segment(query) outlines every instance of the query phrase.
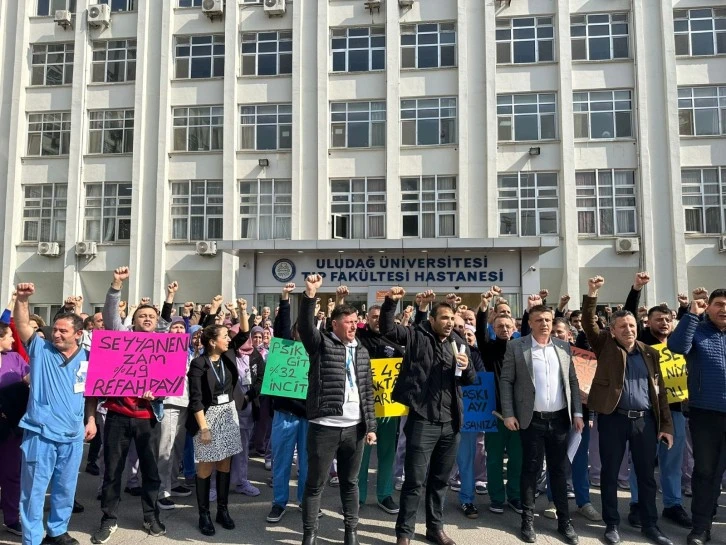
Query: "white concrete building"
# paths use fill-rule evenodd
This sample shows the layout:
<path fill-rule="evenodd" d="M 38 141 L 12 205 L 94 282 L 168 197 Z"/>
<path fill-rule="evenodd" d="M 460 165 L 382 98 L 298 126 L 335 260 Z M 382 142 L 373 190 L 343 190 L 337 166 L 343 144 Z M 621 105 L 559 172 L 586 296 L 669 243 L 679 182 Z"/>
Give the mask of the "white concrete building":
<path fill-rule="evenodd" d="M 637 269 L 654 273 L 642 302 L 675 304 L 675 293 L 698 286 L 723 287 L 726 255 L 726 0 L 287 0 L 109 0 L 109 14 L 93 0 L 27 0 L 0 3 L 0 190 L 5 196 L 1 295 L 8 296 L 15 281 L 35 281 L 35 306 L 45 315 L 68 294 L 83 294 L 88 312 L 102 303 L 114 266 L 130 265 L 129 300 L 148 295 L 159 302 L 170 279 L 182 283 L 176 300 L 207 300 L 217 293 L 272 303 L 287 278 L 302 284 L 303 272 L 325 272 L 327 293 L 340 283 L 351 286 L 353 301 L 372 303 L 378 292 L 397 282 L 414 292 L 430 286 L 441 292 L 457 290 L 471 306 L 482 289 L 498 282 L 514 300 L 545 286 L 553 294 L 570 293 L 575 308 L 589 276 L 600 273 L 608 279 L 601 300 L 622 303 Z M 198 255 L 198 241 L 216 241 L 216 256 Z M 223 5 L 223 17 L 208 17 Z"/>

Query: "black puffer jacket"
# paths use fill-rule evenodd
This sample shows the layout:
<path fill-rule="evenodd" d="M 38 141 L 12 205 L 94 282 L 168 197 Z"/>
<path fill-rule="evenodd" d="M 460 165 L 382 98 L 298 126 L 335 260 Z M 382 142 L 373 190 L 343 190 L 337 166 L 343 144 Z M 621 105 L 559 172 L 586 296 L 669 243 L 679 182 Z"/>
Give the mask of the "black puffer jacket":
<path fill-rule="evenodd" d="M 345 345 L 327 332 L 322 332 L 315 328 L 314 323 L 315 299 L 303 295 L 300 306 L 298 329 L 301 340 L 310 358 L 310 364 L 306 407 L 309 420 L 325 417 L 342 416 L 346 377 L 345 373 L 346 351 Z M 376 424 L 370 358 L 366 349 L 359 343 L 356 353 L 356 380 L 361 402 L 361 414 L 365 422 L 368 434 L 376 431 Z"/>

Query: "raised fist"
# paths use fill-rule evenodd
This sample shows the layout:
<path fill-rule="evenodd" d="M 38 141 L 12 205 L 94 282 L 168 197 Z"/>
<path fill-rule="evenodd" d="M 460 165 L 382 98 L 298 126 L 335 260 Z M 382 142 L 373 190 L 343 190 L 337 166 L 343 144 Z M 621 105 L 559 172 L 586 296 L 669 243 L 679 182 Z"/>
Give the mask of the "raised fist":
<path fill-rule="evenodd" d="M 457 296 L 455 293 L 451 293 L 446 295 L 445 301 L 451 305 L 455 307 L 459 305 L 461 302 L 461 297 Z"/>
<path fill-rule="evenodd" d="M 648 272 L 645 271 L 636 273 L 633 286 L 635 290 L 639 291 L 644 286 L 650 282 L 650 276 Z"/>
<path fill-rule="evenodd" d="M 241 313 L 246 313 L 247 305 L 247 301 L 243 298 L 238 298 L 237 301 L 237 306 Z"/>
<path fill-rule="evenodd" d="M 187 302 L 183 305 L 185 309 L 189 309 L 190 310 L 194 309 L 194 305 L 195 306 L 193 302 Z"/>
<path fill-rule="evenodd" d="M 177 281 L 174 281 L 167 285 L 167 294 L 172 295 L 170 294 L 174 294 L 178 291 L 179 285 Z"/>
<path fill-rule="evenodd" d="M 33 283 L 19 283 L 16 287 L 16 297 L 18 301 L 26 301 L 35 293 L 35 288 Z"/>
<path fill-rule="evenodd" d="M 64 303 L 64 307 L 66 308 L 73 309 L 75 308 L 75 297 L 73 296 L 68 296 L 65 301 Z"/>
<path fill-rule="evenodd" d="M 125 301 L 120 301 L 119 304 L 119 310 L 124 310 L 127 306 L 127 302 Z"/>
<path fill-rule="evenodd" d="M 596 292 L 604 285 L 605 281 L 602 276 L 596 276 L 588 279 L 588 286 L 591 292 Z"/>
<path fill-rule="evenodd" d="M 528 310 L 530 310 L 534 307 L 542 304 L 542 299 L 539 294 L 533 294 L 529 295 L 527 300 L 528 306 Z"/>
<path fill-rule="evenodd" d="M 433 303 L 433 302 L 436 298 L 436 293 L 431 290 L 427 290 L 423 292 L 422 293 L 422 301 L 421 299 L 422 304 L 429 305 L 427 304 Z"/>
<path fill-rule="evenodd" d="M 150 298 L 151 297 L 142 297 L 140 301 L 140 305 L 149 305 L 151 301 Z"/>
<path fill-rule="evenodd" d="M 415 297 L 414 301 L 417 306 L 422 303 L 423 294 L 421 293 L 417 293 Z"/>
<path fill-rule="evenodd" d="M 227 311 L 231 313 L 232 312 L 235 310 L 235 306 L 234 303 L 230 302 L 229 302 L 224 305 Z"/>
<path fill-rule="evenodd" d="M 404 296 L 405 295 L 405 291 L 402 287 L 398 286 L 394 287 L 392 287 L 388 292 L 387 296 L 391 298 L 393 301 L 397 301 L 401 300 Z"/>
<path fill-rule="evenodd" d="M 336 296 L 339 297 L 344 297 L 350 294 L 348 287 L 343 285 L 344 286 L 339 286 L 336 290 Z"/>
<path fill-rule="evenodd" d="M 468 310 L 468 306 L 466 305 L 460 305 L 457 307 L 457 311 L 464 313 L 463 312 Z"/>
<path fill-rule="evenodd" d="M 541 289 L 538 294 L 542 300 L 542 301 L 546 300 L 549 294 L 549 291 L 546 289 Z"/>
<path fill-rule="evenodd" d="M 687 307 L 689 302 L 687 294 L 683 293 L 678 293 L 677 300 L 679 304 L 679 306 L 683 307 Z"/>
<path fill-rule="evenodd" d="M 571 298 L 570 298 L 569 294 L 565 294 L 560 297 L 560 308 L 562 309 L 567 306 Z"/>
<path fill-rule="evenodd" d="M 323 280 L 321 275 L 317 274 L 312 274 L 307 276 L 305 280 L 306 290 L 306 295 L 309 297 L 314 297 L 318 289 L 322 286 Z"/>
<path fill-rule="evenodd" d="M 114 281 L 121 283 L 129 278 L 130 272 L 128 266 L 120 267 L 115 269 L 113 274 L 114 278 Z"/>
<path fill-rule="evenodd" d="M 283 287 L 283 293 L 287 293 L 287 294 L 291 293 L 295 290 L 296 286 L 295 283 L 290 282 L 290 283 L 285 284 Z"/>
<path fill-rule="evenodd" d="M 493 296 L 493 291 L 489 290 L 486 292 L 481 293 L 481 304 L 482 308 L 487 308 Z"/>
<path fill-rule="evenodd" d="M 410 316 L 412 315 L 414 310 L 413 306 L 409 305 L 404 309 L 403 313 L 408 316 Z"/>
<path fill-rule="evenodd" d="M 496 285 L 492 287 L 490 291 L 492 292 L 494 296 L 497 296 L 501 294 L 502 293 L 502 289 L 498 286 L 496 286 Z"/>
<path fill-rule="evenodd" d="M 705 311 L 708 305 L 705 299 L 696 299 L 691 302 L 689 312 L 698 315 L 702 315 Z"/>
<path fill-rule="evenodd" d="M 696 300 L 700 299 L 707 300 L 709 294 L 705 287 L 696 287 L 692 292 L 692 300 Z"/>

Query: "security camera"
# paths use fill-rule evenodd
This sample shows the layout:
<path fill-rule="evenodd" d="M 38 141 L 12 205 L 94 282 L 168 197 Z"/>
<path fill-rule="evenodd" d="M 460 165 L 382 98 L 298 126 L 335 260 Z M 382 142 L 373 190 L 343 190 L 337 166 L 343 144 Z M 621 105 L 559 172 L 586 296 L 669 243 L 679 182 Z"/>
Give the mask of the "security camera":
<path fill-rule="evenodd" d="M 533 272 L 537 270 L 538 269 L 534 266 L 530 266 L 528 270 Z"/>

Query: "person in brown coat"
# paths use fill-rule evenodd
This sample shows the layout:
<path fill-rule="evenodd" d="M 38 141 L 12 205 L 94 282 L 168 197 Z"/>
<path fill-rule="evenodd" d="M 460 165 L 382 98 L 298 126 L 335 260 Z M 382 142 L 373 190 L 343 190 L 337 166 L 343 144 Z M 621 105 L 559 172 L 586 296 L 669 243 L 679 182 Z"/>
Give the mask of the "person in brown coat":
<path fill-rule="evenodd" d="M 655 455 L 658 441 L 663 441 L 670 449 L 673 443 L 673 426 L 665 388 L 659 365 L 660 353 L 637 339 L 637 321 L 630 311 L 618 311 L 612 314 L 609 330 L 600 330 L 597 324 L 596 310 L 598 290 L 604 285 L 603 277 L 597 276 L 588 280 L 588 294 L 583 297 L 583 327 L 598 362 L 588 399 L 589 408 L 598 414 L 599 444 L 602 463 L 601 482 L 603 518 L 606 524 L 605 541 L 613 545 L 620 542 L 618 527 L 620 520 L 617 508 L 617 475 L 628 440 L 637 477 L 640 497 L 639 503 L 643 534 L 657 545 L 673 545 L 656 525 L 658 516 L 655 500 L 657 487 L 654 477 Z"/>

